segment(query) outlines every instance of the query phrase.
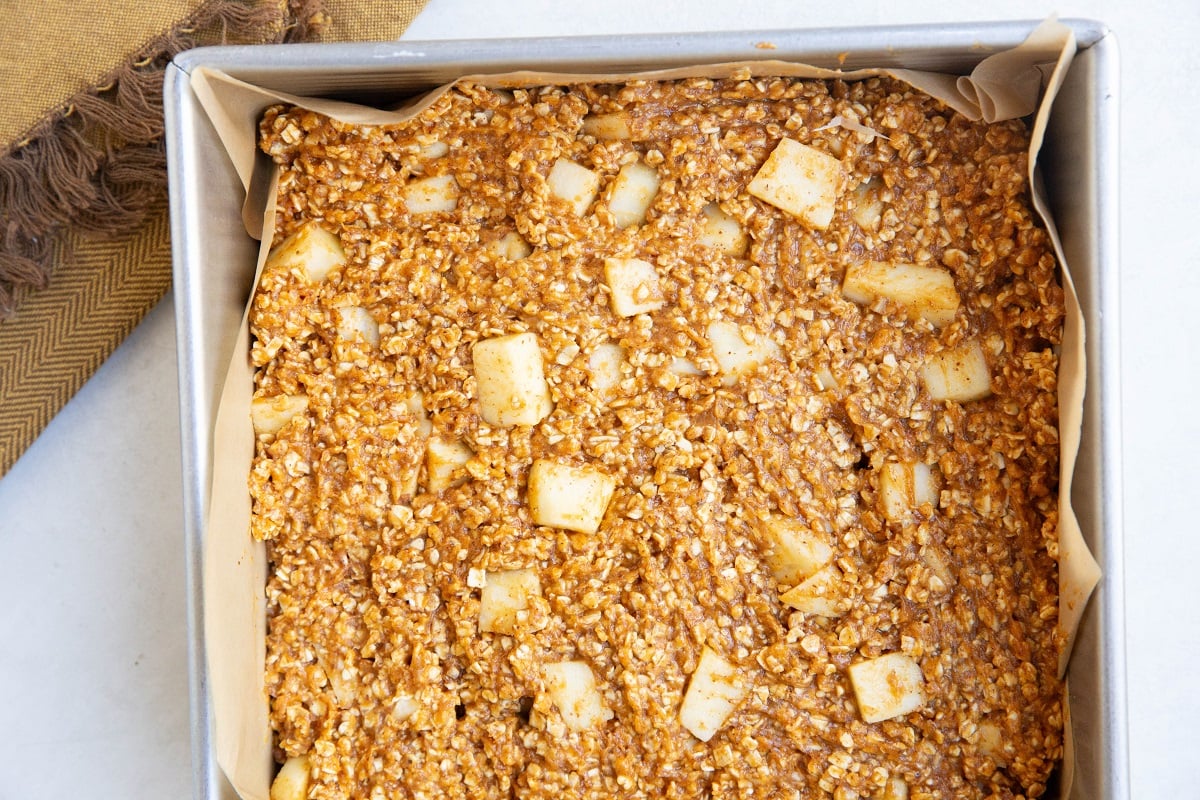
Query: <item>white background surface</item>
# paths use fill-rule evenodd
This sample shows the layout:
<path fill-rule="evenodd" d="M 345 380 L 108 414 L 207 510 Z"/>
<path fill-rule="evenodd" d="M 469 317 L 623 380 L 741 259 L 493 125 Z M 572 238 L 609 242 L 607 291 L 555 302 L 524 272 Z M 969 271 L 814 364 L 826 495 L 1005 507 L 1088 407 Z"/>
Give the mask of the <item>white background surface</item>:
<path fill-rule="evenodd" d="M 1116 32 L 1122 53 L 1122 284 L 1125 525 L 1132 797 L 1137 798 L 1200 798 L 1200 761 L 1192 751 L 1200 735 L 1200 694 L 1193 670 L 1200 661 L 1200 621 L 1190 589 L 1200 555 L 1200 523 L 1194 510 L 1200 430 L 1195 398 L 1200 394 L 1200 254 L 1200 172 L 1196 141 L 1200 124 L 1200 4 L 1191 0 L 1044 4 L 1022 0 L 989 0 L 958 6 L 926 0 L 869 0 L 852 3 L 614 0 L 574 4 L 560 0 L 433 0 L 405 37 L 411 39 L 802 27 L 1040 18 L 1050 13 L 1103 20 Z M 157 307 L 0 483 L 0 800 L 87 796 L 93 799 L 183 798 L 190 796 L 184 579 L 173 309 L 169 298 Z"/>

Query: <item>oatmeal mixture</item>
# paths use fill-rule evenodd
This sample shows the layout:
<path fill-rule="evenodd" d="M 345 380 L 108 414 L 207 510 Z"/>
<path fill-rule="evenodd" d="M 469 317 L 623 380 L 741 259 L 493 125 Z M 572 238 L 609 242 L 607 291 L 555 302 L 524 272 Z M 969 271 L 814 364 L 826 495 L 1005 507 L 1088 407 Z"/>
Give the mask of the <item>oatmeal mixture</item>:
<path fill-rule="evenodd" d="M 352 127 L 300 109 L 271 108 L 262 122 L 262 147 L 280 166 L 275 242 L 324 230 L 345 259 L 327 272 L 280 258 L 267 264 L 251 310 L 257 400 L 273 403 L 274 423 L 259 426 L 252 477 L 253 532 L 270 554 L 267 684 L 278 760 L 300 758 L 309 798 L 1005 798 L 1041 796 L 1062 753 L 1063 687 L 1057 677 L 1057 355 L 1064 304 L 1052 248 L 1029 203 L 1024 125 L 974 123 L 896 81 L 694 80 L 501 91 L 461 84 L 400 127 Z M 787 147 L 830 175 L 832 218 L 794 207 L 759 170 Z M 847 275 L 872 264 L 911 264 L 949 282 L 950 306 L 881 291 L 858 298 Z M 510 347 L 509 373 L 485 373 L 481 341 Z M 974 363 L 987 371 L 962 393 L 942 386 Z M 511 406 L 486 412 L 484 395 L 498 385 Z M 546 465 L 537 498 L 530 477 L 535 461 Z"/>

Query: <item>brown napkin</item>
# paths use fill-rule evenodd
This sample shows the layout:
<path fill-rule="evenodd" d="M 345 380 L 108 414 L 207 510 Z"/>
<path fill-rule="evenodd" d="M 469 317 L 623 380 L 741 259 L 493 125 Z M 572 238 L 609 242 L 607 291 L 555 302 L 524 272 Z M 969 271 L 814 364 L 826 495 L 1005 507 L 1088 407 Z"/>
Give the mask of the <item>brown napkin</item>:
<path fill-rule="evenodd" d="M 0 476 L 4 475 L 25 449 L 170 286 L 170 253 L 162 139 L 161 95 L 163 68 L 175 54 L 194 45 L 318 40 L 384 40 L 398 37 L 428 0 L 110 0 L 44 0 L 38 3 L 19 3 L 0 14 Z"/>

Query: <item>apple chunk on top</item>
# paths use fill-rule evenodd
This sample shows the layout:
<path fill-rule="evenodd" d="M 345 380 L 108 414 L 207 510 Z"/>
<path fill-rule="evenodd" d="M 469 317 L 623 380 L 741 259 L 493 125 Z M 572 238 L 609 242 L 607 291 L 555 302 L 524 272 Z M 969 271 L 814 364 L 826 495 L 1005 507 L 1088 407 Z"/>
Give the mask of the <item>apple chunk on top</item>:
<path fill-rule="evenodd" d="M 747 186 L 747 191 L 752 195 L 788 213 L 813 228 L 826 229 L 832 220 L 843 176 L 841 163 L 831 155 L 791 139 L 783 138 Z"/>
<path fill-rule="evenodd" d="M 553 527 L 584 533 L 594 533 L 598 530 L 616 486 L 614 478 L 593 467 L 569 465 L 545 459 L 539 459 L 533 462 L 528 481 L 527 498 L 533 522 L 538 525 Z"/>
<path fill-rule="evenodd" d="M 309 222 L 285 239 L 271 251 L 264 266 L 265 270 L 283 269 L 287 270 L 298 269 L 310 282 L 321 282 L 332 272 L 343 267 L 346 261 L 346 255 L 338 237 L 318 224 Z"/>
<path fill-rule="evenodd" d="M 682 726 L 700 740 L 706 742 L 711 739 L 735 711 L 750 689 L 736 667 L 705 645 L 696 669 L 691 676 L 680 708 L 679 717 Z"/>
<path fill-rule="evenodd" d="M 894 652 L 853 664 L 849 668 L 849 674 L 862 719 L 868 723 L 876 723 L 912 712 L 922 707 L 926 701 L 923 673 L 916 661 L 904 653 Z"/>
<path fill-rule="evenodd" d="M 554 404 L 544 374 L 543 362 L 537 336 L 528 332 L 479 340 L 474 346 L 472 351 L 481 419 L 493 426 L 535 425 L 551 412 Z"/>

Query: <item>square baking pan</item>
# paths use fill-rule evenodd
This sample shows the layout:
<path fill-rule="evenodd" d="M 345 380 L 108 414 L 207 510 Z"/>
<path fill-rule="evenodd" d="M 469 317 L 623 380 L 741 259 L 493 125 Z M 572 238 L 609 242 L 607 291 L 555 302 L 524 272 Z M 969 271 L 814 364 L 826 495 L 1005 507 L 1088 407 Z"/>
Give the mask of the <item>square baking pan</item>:
<path fill-rule="evenodd" d="M 288 93 L 390 105 L 466 74 L 530 69 L 566 72 L 622 72 L 726 61 L 792 60 L 830 68 L 901 67 L 964 74 L 987 55 L 1019 45 L 1035 22 L 599 37 L 201 48 L 179 55 L 166 71 L 165 102 L 181 407 L 194 787 L 197 800 L 232 800 L 235 796 L 216 763 L 203 636 L 202 539 L 211 491 L 213 430 L 221 384 L 251 287 L 258 244 L 245 233 L 241 212 L 244 194 L 235 169 L 188 83 L 191 71 L 201 66 L 218 69 L 247 82 Z M 1080 47 L 1054 108 L 1040 166 L 1086 321 L 1088 369 L 1082 440 L 1072 497 L 1085 536 L 1104 573 L 1079 629 L 1069 674 L 1077 770 L 1070 798 L 1120 800 L 1129 796 L 1127 748 L 1120 453 L 1117 162 L 1117 47 L 1110 30 L 1096 21 L 1068 20 Z"/>

